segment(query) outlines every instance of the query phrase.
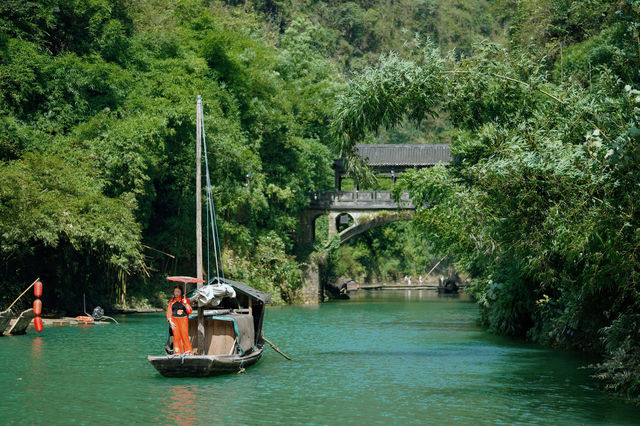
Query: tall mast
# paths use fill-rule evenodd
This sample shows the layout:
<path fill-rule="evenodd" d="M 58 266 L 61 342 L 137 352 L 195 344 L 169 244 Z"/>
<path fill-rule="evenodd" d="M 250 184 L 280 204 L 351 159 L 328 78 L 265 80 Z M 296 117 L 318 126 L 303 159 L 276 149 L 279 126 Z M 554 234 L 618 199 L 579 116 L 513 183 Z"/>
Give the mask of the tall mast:
<path fill-rule="evenodd" d="M 203 280 L 203 261 L 202 256 L 203 252 L 202 241 L 202 211 L 201 188 L 201 169 L 202 123 L 203 119 L 202 114 L 202 103 L 201 96 L 197 96 L 197 106 L 196 117 L 197 121 L 196 132 L 196 233 L 197 279 Z M 198 331 L 197 346 L 199 355 L 205 355 L 205 338 L 203 308 L 199 303 L 198 310 Z M 202 283 L 198 282 L 197 287 L 199 290 L 202 286 Z"/>

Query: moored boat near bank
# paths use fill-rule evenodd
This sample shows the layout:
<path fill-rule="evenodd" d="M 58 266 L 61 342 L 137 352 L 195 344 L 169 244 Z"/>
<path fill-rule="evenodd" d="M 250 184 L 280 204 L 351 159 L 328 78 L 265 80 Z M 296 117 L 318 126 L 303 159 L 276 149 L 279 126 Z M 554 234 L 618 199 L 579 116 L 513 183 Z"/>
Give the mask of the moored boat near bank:
<path fill-rule="evenodd" d="M 19 335 L 26 334 L 26 330 L 32 321 L 34 319 L 35 315 L 32 308 L 29 308 L 21 313 L 15 321 L 13 322 L 8 331 L 8 334 L 15 335 Z"/>
<path fill-rule="evenodd" d="M 13 317 L 13 312 L 9 309 L 6 310 L 1 312 L 0 313 L 0 336 L 3 336 L 5 330 Z"/>

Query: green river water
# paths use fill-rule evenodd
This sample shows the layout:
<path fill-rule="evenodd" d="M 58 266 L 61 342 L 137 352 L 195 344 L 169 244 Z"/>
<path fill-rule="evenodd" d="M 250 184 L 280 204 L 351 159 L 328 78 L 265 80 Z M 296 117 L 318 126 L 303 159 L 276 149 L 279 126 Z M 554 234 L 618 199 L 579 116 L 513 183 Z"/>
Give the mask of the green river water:
<path fill-rule="evenodd" d="M 145 359 L 148 354 L 161 354 L 166 335 L 166 323 L 162 314 L 142 314 L 117 317 L 121 325 L 46 328 L 40 335 L 31 329 L 26 336 L 0 337 L 0 424 L 28 423 L 45 424 L 254 424 L 277 423 L 334 424 L 400 423 L 425 424 L 640 424 L 640 408 L 608 397 L 599 391 L 583 366 L 593 361 L 580 354 L 551 350 L 493 335 L 476 326 L 477 307 L 464 296 L 447 297 L 415 290 L 408 292 L 361 293 L 353 300 L 328 303 L 320 306 L 268 307 L 265 320 L 265 335 L 295 360 L 287 361 L 268 347 L 261 361 L 243 374 L 199 379 L 162 378 Z"/>

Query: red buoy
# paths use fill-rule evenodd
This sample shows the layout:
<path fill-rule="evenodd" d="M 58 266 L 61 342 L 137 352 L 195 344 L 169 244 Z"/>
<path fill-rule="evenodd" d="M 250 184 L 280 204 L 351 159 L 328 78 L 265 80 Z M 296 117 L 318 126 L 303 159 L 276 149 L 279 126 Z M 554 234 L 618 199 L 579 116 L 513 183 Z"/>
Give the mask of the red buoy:
<path fill-rule="evenodd" d="M 34 323 L 35 329 L 37 332 L 41 332 L 43 328 L 43 322 L 41 317 L 40 316 L 36 316 L 34 319 Z"/>
<path fill-rule="evenodd" d="M 42 310 L 42 303 L 40 299 L 35 299 L 33 303 L 33 311 L 36 316 L 38 316 L 41 314 Z"/>
<path fill-rule="evenodd" d="M 34 293 L 35 297 L 39 297 L 38 298 L 42 296 L 43 289 L 43 285 L 41 281 L 37 281 L 34 286 Z"/>

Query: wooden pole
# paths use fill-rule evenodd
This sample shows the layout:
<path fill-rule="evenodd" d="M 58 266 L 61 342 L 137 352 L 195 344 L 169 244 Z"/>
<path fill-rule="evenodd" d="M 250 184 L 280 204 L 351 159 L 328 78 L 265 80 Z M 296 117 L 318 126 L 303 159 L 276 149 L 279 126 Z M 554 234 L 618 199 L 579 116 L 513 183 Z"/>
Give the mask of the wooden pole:
<path fill-rule="evenodd" d="M 32 288 L 39 279 L 38 277 L 34 282 L 21 293 L 13 302 L 7 309 L 8 312 L 22 296 L 31 288 Z"/>
<path fill-rule="evenodd" d="M 202 119 L 202 100 L 198 94 L 197 101 L 197 107 L 196 116 L 197 120 L 196 135 L 196 224 L 197 278 L 203 280 L 202 237 L 202 215 L 201 182 L 201 157 Z M 205 341 L 204 318 L 204 309 L 199 303 L 197 318 L 197 346 L 199 355 L 205 355 Z M 198 282 L 197 287 L 199 290 L 202 286 L 202 283 Z"/>
<path fill-rule="evenodd" d="M 278 347 L 263 336 L 262 335 L 263 340 L 267 343 L 277 352 L 281 355 L 288 360 L 292 360 L 292 359 L 281 351 Z"/>
<path fill-rule="evenodd" d="M 446 255 L 436 263 L 426 275 L 428 277 L 437 267 L 446 257 Z"/>

